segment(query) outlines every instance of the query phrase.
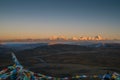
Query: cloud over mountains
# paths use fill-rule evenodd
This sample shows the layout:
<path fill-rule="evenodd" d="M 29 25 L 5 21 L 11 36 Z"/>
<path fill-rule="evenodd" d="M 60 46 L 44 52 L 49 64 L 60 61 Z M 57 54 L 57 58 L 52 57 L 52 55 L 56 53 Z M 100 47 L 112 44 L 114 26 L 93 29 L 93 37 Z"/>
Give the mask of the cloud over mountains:
<path fill-rule="evenodd" d="M 48 39 L 51 40 L 75 40 L 73 41 L 82 40 L 104 40 L 101 35 L 98 35 L 93 37 L 87 36 L 89 37 L 85 36 L 82 36 L 78 37 L 74 36 L 70 38 L 66 38 L 68 37 L 61 35 L 63 36 L 53 36 Z"/>

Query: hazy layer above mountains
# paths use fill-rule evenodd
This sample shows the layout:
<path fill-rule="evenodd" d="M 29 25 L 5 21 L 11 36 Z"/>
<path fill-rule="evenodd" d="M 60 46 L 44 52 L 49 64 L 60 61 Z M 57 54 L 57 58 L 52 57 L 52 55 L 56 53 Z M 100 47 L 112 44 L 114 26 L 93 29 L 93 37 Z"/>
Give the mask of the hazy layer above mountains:
<path fill-rule="evenodd" d="M 0 43 L 5 42 L 61 42 L 59 41 L 66 42 L 77 42 L 90 41 L 95 42 L 97 41 L 102 42 L 100 41 L 105 42 L 120 42 L 120 40 L 118 39 L 110 39 L 104 38 L 100 35 L 94 36 L 93 37 L 89 36 L 81 36 L 77 37 L 79 36 L 74 36 L 70 38 L 67 37 L 62 35 L 58 35 L 60 36 L 51 36 L 50 38 L 40 39 L 30 39 L 32 38 L 24 39 L 10 39 L 6 40 L 8 39 L 4 40 L 0 40 Z"/>

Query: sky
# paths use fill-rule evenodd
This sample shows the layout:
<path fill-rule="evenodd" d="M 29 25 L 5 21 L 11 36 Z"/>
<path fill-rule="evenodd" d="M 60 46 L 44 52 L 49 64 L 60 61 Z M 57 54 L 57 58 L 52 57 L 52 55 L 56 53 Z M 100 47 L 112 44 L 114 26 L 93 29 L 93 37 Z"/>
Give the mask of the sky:
<path fill-rule="evenodd" d="M 120 39 L 120 0 L 0 0 L 0 40 L 13 39 L 41 39 L 48 38 L 51 36 L 56 35 L 54 36 L 64 35 L 68 37 L 77 36 L 77 37 L 82 36 L 92 36 L 101 35 L 105 38 L 110 39 Z"/>

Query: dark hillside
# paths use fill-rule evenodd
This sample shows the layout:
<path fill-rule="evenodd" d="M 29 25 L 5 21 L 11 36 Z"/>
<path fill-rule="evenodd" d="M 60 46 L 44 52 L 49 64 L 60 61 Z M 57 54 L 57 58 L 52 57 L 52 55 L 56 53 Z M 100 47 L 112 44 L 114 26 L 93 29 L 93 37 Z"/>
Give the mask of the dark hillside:
<path fill-rule="evenodd" d="M 33 48 L 35 49 L 21 51 L 17 53 L 16 54 L 16 55 L 23 65 L 24 65 L 28 68 L 34 71 L 38 72 L 42 72 L 48 74 L 52 74 L 57 75 L 71 73 L 71 74 L 80 73 L 78 74 L 87 73 L 93 73 L 97 71 L 97 73 L 105 72 L 107 70 L 113 71 L 117 71 L 120 72 L 120 57 L 119 48 L 105 47 L 94 48 L 94 47 L 81 46 L 77 45 L 55 44 L 57 45 L 50 45 L 41 47 Z"/>

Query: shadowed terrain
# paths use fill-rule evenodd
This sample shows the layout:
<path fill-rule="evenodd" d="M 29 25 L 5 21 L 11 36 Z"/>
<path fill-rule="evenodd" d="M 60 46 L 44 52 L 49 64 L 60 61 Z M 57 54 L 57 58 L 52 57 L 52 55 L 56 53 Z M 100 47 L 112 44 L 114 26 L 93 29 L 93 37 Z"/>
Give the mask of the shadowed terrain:
<path fill-rule="evenodd" d="M 106 44 L 106 46 L 96 47 L 83 46 L 75 45 L 60 44 L 56 44 L 54 45 L 49 45 L 41 47 L 37 47 L 37 48 L 20 51 L 15 53 L 18 59 L 21 63 L 23 65 L 28 69 L 33 71 L 36 72 L 53 76 L 69 76 L 79 74 L 103 74 L 107 71 L 114 72 L 112 71 L 120 72 L 120 55 L 119 51 L 120 48 L 118 44 Z M 5 55 L 4 57 L 1 57 L 0 62 L 4 61 L 3 62 L 1 65 L 9 65 L 13 63 L 11 59 L 9 58 L 11 58 L 10 54 L 6 54 L 7 57 L 5 59 Z M 10 50 L 6 52 L 9 52 L 13 50 Z"/>

